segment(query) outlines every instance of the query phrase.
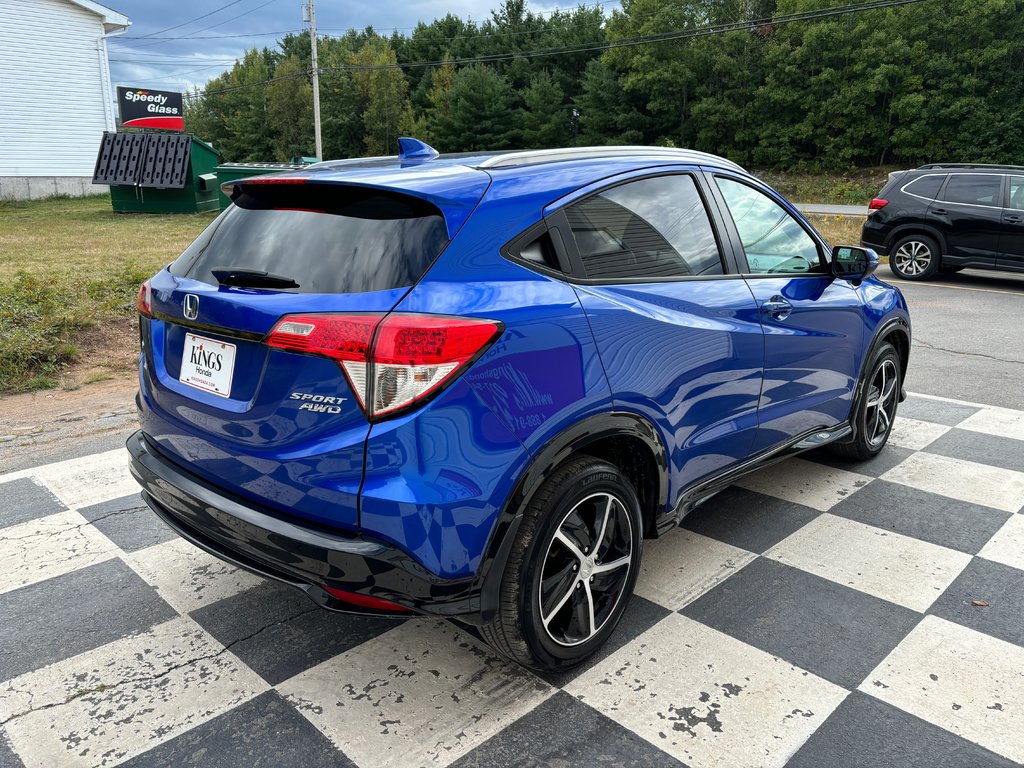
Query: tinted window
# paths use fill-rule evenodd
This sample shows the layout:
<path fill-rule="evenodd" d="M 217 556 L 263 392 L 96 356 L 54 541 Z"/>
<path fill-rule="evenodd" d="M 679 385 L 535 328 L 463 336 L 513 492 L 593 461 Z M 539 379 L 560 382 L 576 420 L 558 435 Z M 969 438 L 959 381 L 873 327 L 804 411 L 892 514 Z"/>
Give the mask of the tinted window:
<path fill-rule="evenodd" d="M 1024 210 L 1024 176 L 1010 176 L 1009 203 L 1009 208 L 1020 210 Z"/>
<path fill-rule="evenodd" d="M 947 184 L 944 193 L 945 201 L 951 202 L 1001 207 L 1000 200 L 1002 177 L 998 175 L 992 175 L 952 174 Z"/>
<path fill-rule="evenodd" d="M 606 190 L 569 207 L 566 213 L 587 277 L 611 280 L 650 277 L 671 277 L 718 274 L 724 272 L 718 247 L 706 209 L 691 175 L 676 175 L 639 180 Z"/>
<path fill-rule="evenodd" d="M 904 187 L 902 191 L 921 197 L 929 199 L 937 199 L 939 191 L 945 178 L 945 175 L 929 174 L 914 180 Z"/>
<path fill-rule="evenodd" d="M 410 196 L 382 193 L 350 187 L 309 184 L 251 186 L 172 264 L 170 272 L 216 285 L 217 281 L 210 271 L 221 267 L 262 270 L 294 279 L 302 293 L 352 293 L 390 289 L 414 284 L 448 241 L 443 217 L 435 207 Z"/>
<path fill-rule="evenodd" d="M 715 177 L 739 233 L 751 273 L 769 273 L 790 274 L 823 271 L 817 244 L 799 222 L 777 203 L 759 191 L 745 184 L 728 179 Z"/>

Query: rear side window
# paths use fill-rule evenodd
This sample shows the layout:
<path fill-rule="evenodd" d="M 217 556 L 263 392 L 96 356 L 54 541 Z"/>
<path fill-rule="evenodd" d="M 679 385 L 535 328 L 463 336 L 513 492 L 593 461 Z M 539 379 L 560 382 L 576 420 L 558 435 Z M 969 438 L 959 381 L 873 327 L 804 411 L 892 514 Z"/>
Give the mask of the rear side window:
<path fill-rule="evenodd" d="M 939 191 L 945 178 L 945 174 L 930 174 L 918 178 L 903 187 L 903 192 L 931 200 L 937 199 Z"/>
<path fill-rule="evenodd" d="M 719 250 L 707 212 L 692 177 L 686 174 L 645 179 L 627 183 L 593 195 L 569 207 L 566 214 L 587 278 L 608 280 L 724 274 Z"/>
<path fill-rule="evenodd" d="M 1024 210 L 1024 176 L 1010 176 L 1009 203 L 1009 208 L 1017 210 Z"/>
<path fill-rule="evenodd" d="M 949 202 L 988 206 L 1001 207 L 1000 199 L 1002 182 L 1002 177 L 998 175 L 964 174 L 952 174 L 946 186 L 944 194 L 945 201 Z"/>
<path fill-rule="evenodd" d="M 384 290 L 413 285 L 447 243 L 447 230 L 440 210 L 415 197 L 339 185 L 315 184 L 269 184 L 244 186 L 238 199 L 170 266 L 171 273 L 217 285 L 212 269 L 260 270 L 294 279 L 300 293 L 351 293 Z"/>

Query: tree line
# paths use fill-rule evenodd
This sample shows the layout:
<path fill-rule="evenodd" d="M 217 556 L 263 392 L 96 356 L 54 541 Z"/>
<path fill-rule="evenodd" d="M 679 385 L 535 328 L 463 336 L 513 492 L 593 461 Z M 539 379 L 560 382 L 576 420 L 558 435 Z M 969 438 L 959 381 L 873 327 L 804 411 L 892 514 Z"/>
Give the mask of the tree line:
<path fill-rule="evenodd" d="M 825 7 L 825 0 L 626 0 L 609 14 L 589 5 L 546 14 L 530 11 L 525 0 L 505 0 L 482 24 L 448 16 L 385 37 L 371 28 L 318 39 L 324 158 L 393 154 L 400 134 L 419 137 L 443 152 L 597 144 L 654 144 L 689 147 L 720 154 L 742 163 L 783 168 L 830 169 L 939 161 L 1024 163 L 1024 0 L 934 0 L 811 21 L 777 24 L 764 20 Z M 251 49 L 234 67 L 192 94 L 186 109 L 186 129 L 215 145 L 229 161 L 281 160 L 313 153 L 310 41 L 307 33 L 285 36 L 275 49 Z M 595 50 L 595 46 L 678 30 L 698 30 L 739 22 L 742 29 L 696 37 Z"/>

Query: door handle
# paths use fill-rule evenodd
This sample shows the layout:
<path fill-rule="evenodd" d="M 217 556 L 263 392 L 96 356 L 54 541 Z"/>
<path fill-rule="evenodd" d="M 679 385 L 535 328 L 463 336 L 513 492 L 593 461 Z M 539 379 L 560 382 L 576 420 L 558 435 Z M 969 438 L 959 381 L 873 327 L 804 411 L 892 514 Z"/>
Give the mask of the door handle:
<path fill-rule="evenodd" d="M 761 304 L 761 310 L 774 319 L 781 320 L 786 319 L 793 310 L 793 306 L 779 294 Z"/>
<path fill-rule="evenodd" d="M 937 208 L 935 209 L 931 209 L 930 213 L 932 213 L 938 215 L 945 215 L 949 212 L 945 209 Z"/>
<path fill-rule="evenodd" d="M 1024 222 L 1024 215 L 1012 214 L 1004 216 L 1004 221 L 1008 223 L 1016 224 Z"/>

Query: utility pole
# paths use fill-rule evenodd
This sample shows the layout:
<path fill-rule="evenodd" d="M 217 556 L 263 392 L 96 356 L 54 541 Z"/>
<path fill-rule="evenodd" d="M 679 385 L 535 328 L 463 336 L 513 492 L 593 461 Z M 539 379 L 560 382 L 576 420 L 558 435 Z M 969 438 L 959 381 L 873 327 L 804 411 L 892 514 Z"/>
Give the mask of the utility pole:
<path fill-rule="evenodd" d="M 319 81 L 319 71 L 317 47 L 317 37 L 314 0 L 308 0 L 308 5 L 303 6 L 305 19 L 310 25 L 313 104 L 315 139 L 315 154 L 318 161 L 323 159 L 322 150 Z"/>

